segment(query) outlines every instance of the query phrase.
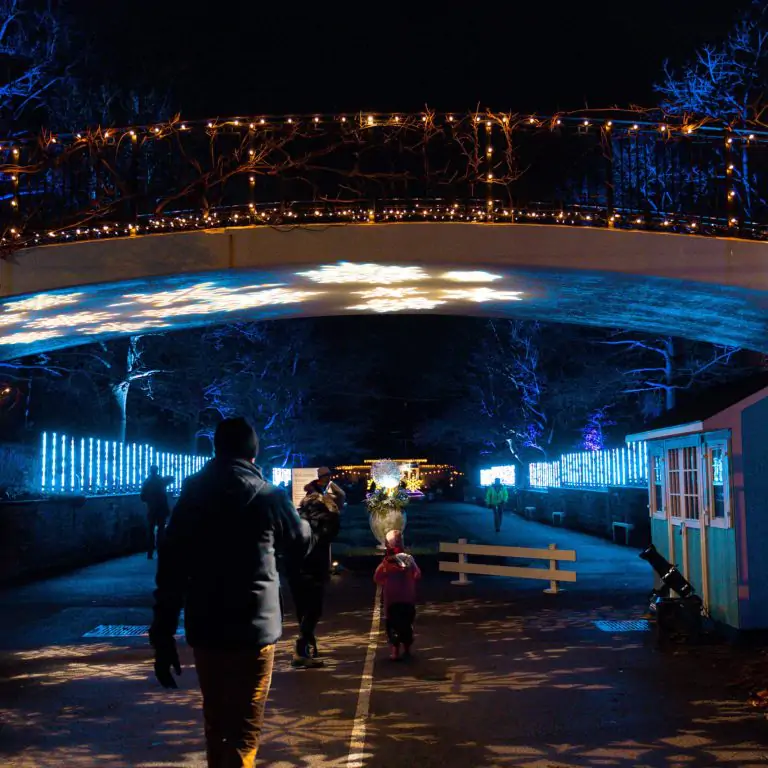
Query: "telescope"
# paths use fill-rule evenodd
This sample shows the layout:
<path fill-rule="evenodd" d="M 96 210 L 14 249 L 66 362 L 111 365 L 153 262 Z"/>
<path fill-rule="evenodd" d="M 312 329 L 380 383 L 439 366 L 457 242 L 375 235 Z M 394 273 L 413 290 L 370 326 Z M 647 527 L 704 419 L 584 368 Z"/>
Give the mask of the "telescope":
<path fill-rule="evenodd" d="M 650 546 L 640 553 L 639 557 L 649 563 L 660 578 L 668 594 L 670 590 L 674 592 L 681 598 L 688 598 L 694 595 L 695 591 L 693 587 L 674 565 L 668 562 L 658 551 L 652 543 Z"/>
<path fill-rule="evenodd" d="M 652 590 L 650 597 L 650 612 L 656 616 L 657 641 L 661 646 L 666 640 L 687 641 L 698 639 L 701 632 L 702 602 L 700 597 L 696 595 L 694 587 L 680 572 L 677 567 L 667 561 L 656 549 L 653 544 L 638 555 L 650 564 L 661 580 L 662 587 Z M 670 593 L 675 593 L 678 597 L 672 597 Z"/>

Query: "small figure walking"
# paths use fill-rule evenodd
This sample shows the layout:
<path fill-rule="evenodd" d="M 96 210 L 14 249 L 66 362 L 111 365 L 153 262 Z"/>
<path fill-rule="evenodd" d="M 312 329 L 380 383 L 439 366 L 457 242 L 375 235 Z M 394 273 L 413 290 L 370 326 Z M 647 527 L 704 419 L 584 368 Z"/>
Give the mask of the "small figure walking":
<path fill-rule="evenodd" d="M 507 488 L 501 484 L 501 478 L 496 478 L 493 484 L 488 489 L 485 500 L 487 506 L 493 510 L 495 530 L 497 534 L 500 532 L 503 516 L 504 505 L 506 504 L 509 498 Z"/>
<path fill-rule="evenodd" d="M 383 588 L 383 599 L 386 621 L 386 629 L 391 648 L 390 658 L 395 661 L 401 658 L 400 648 L 403 647 L 403 658 L 409 658 L 414 638 L 413 626 L 416 614 L 416 581 L 421 578 L 421 572 L 413 556 L 404 551 L 402 532 L 394 529 L 385 536 L 386 552 L 382 561 L 375 571 L 374 581 Z"/>
<path fill-rule="evenodd" d="M 148 539 L 147 558 L 151 560 L 154 556 L 155 549 L 165 529 L 170 512 L 167 496 L 166 488 L 172 481 L 173 477 L 160 477 L 158 466 L 154 465 L 150 468 L 150 473 L 143 484 L 140 497 L 141 501 L 145 503 L 147 507 Z"/>

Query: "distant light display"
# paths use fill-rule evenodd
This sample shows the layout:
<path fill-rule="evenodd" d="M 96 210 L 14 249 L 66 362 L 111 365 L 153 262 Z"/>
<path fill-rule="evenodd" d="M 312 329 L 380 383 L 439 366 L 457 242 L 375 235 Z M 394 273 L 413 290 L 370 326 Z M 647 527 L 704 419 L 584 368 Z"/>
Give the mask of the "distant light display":
<path fill-rule="evenodd" d="M 494 483 L 496 478 L 500 479 L 503 485 L 512 487 L 516 485 L 516 467 L 513 465 L 503 465 L 480 470 L 480 484 L 484 487 L 490 486 Z"/>
<path fill-rule="evenodd" d="M 533 463 L 529 465 L 529 485 L 540 488 L 557 487 L 598 488 L 607 487 L 635 487 L 647 485 L 649 475 L 647 445 L 644 441 L 629 443 L 626 447 L 593 451 L 564 454 L 557 461 Z"/>
<path fill-rule="evenodd" d="M 461 271 L 386 264 L 340 262 L 301 272 L 240 270 L 213 273 L 180 275 L 116 283 L 101 283 L 72 290 L 60 290 L 6 301 L 0 304 L 0 357 L 15 357 L 119 335 L 198 326 L 237 319 L 303 315 L 324 315 L 354 312 L 379 313 L 438 311 L 459 313 L 481 303 L 505 304 L 520 301 L 525 295 L 511 286 L 488 287 L 476 283 L 508 281 L 512 278 L 480 270 Z"/>
<path fill-rule="evenodd" d="M 210 457 L 184 454 L 156 453 L 154 448 L 146 444 L 122 443 L 91 437 L 77 439 L 69 435 L 52 432 L 43 432 L 40 441 L 40 466 L 39 491 L 48 494 L 66 494 L 75 493 L 85 495 L 118 494 L 139 492 L 152 464 L 158 463 L 161 475 L 174 477 L 168 489 L 172 491 L 179 491 L 185 478 L 201 469 Z"/>
<path fill-rule="evenodd" d="M 292 471 L 290 468 L 280 467 L 276 467 L 272 469 L 272 483 L 277 486 L 283 483 L 287 486 L 287 485 L 291 484 L 292 478 Z"/>

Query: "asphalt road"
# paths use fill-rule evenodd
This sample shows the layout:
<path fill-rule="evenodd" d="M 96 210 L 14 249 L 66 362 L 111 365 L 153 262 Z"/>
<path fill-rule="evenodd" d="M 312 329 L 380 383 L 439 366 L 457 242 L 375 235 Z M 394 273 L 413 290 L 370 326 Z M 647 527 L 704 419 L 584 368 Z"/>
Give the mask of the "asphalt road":
<path fill-rule="evenodd" d="M 365 554 L 371 540 L 360 510 L 349 510 L 337 555 L 345 567 L 331 584 L 320 640 L 330 659 L 323 670 L 295 671 L 288 666 L 295 624 L 289 622 L 280 648 L 258 765 L 280 768 L 380 768 L 398 766 L 519 766 L 523 768 L 765 766 L 768 760 L 764 718 L 747 708 L 731 684 L 737 659 L 733 650 L 721 645 L 659 653 L 652 646 L 648 632 L 601 632 L 594 621 L 640 619 L 651 576 L 633 550 L 507 516 L 502 534 L 496 538 L 487 512 L 470 506 L 446 504 L 412 508 L 408 531 L 426 575 L 421 586 L 415 659 L 406 664 L 388 662 L 384 633 L 370 634 L 377 610 L 371 575 L 378 558 Z M 86 639 L 83 634 L 103 624 L 144 625 L 149 623 L 154 564 L 136 555 L 0 594 L 0 766 L 27 768 L 106 766 L 129 768 L 204 766 L 200 702 L 189 651 L 181 642 L 185 670 L 179 691 L 165 692 L 151 678 L 151 657 L 145 637 Z M 543 582 L 474 577 L 470 586 L 453 586 L 429 551 L 438 540 L 453 541 L 461 536 L 479 542 L 576 548 L 578 582 L 561 595 L 543 595 Z"/>

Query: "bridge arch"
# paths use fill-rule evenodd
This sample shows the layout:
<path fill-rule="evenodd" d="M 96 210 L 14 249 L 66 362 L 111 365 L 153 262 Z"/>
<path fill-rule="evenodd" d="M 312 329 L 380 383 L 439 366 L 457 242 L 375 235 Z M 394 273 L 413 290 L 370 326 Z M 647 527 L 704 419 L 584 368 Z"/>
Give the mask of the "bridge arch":
<path fill-rule="evenodd" d="M 377 223 L 288 227 L 248 226 L 49 245 L 22 250 L 3 262 L 0 274 L 0 358 L 5 359 L 116 336 L 219 323 L 234 319 L 421 312 L 526 318 L 631 329 L 768 351 L 768 243 L 663 233 L 541 225 L 441 222 Z"/>

